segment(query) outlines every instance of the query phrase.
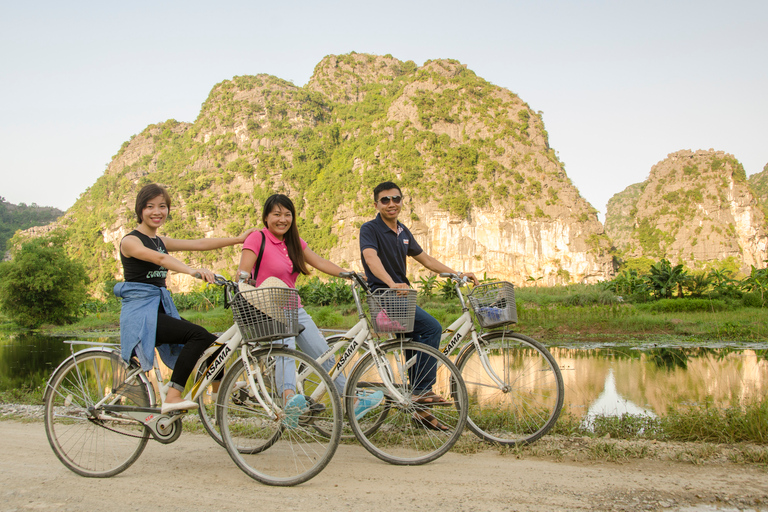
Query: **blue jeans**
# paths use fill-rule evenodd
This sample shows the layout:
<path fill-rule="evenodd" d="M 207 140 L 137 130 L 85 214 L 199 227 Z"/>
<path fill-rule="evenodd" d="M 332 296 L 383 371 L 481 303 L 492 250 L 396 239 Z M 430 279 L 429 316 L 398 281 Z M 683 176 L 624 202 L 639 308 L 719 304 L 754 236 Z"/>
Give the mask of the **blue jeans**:
<path fill-rule="evenodd" d="M 405 337 L 411 337 L 415 342 L 424 343 L 436 349 L 439 347 L 442 330 L 442 327 L 438 321 L 428 313 L 421 308 L 417 306 L 415 313 L 414 329 L 411 333 L 407 333 Z M 431 390 L 436 380 L 436 359 L 423 353 L 419 353 L 415 365 L 409 369 L 409 377 L 414 394 L 420 394 Z M 410 357 L 407 350 L 406 357 Z"/>
<path fill-rule="evenodd" d="M 328 345 L 319 329 L 304 308 L 300 308 L 298 312 L 298 323 L 305 327 L 304 331 L 295 338 L 287 338 L 282 340 L 283 344 L 294 350 L 298 344 L 299 349 L 313 359 L 317 359 L 329 349 Z M 289 389 L 296 391 L 296 375 L 295 368 L 287 368 L 286 365 L 293 360 L 288 358 L 278 358 L 276 370 L 276 377 L 282 391 Z M 333 381 L 342 397 L 346 381 L 345 376 L 341 374 Z M 329 374 L 335 365 L 335 357 L 332 356 L 321 365 Z"/>

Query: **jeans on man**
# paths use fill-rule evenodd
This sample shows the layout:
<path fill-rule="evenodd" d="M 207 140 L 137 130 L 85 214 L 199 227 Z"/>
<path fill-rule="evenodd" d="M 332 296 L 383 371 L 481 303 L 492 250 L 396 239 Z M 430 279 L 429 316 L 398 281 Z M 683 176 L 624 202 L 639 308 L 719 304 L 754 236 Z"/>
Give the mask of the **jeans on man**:
<path fill-rule="evenodd" d="M 436 370 L 437 360 L 421 352 L 418 352 L 416 364 L 409 369 L 409 377 L 414 394 L 421 394 L 431 390 L 436 380 Z M 410 337 L 416 342 L 424 343 L 436 349 L 439 347 L 442 327 L 438 321 L 428 313 L 421 308 L 417 306 L 415 313 L 414 330 L 405 336 Z M 411 358 L 410 351 L 406 351 L 406 357 Z"/>

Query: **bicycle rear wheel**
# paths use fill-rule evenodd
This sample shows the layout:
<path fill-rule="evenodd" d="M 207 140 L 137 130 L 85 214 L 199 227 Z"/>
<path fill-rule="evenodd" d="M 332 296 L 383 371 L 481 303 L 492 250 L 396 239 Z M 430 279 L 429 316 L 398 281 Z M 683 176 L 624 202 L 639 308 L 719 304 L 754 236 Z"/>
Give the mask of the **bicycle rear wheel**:
<path fill-rule="evenodd" d="M 379 390 L 385 394 L 385 400 L 361 419 L 357 420 L 352 412 L 355 395 L 345 397 L 349 423 L 360 443 L 371 453 L 382 460 L 397 465 L 417 465 L 431 462 L 449 451 L 461 435 L 467 419 L 467 394 L 458 369 L 446 356 L 429 346 L 409 340 L 396 340 L 383 343 L 377 349 L 386 363 L 381 369 L 387 374 L 395 389 L 405 400 L 399 401 L 387 387 L 378 370 L 372 355 L 368 354 L 360 360 L 351 373 L 346 388 L 371 392 Z M 427 387 L 430 379 L 428 370 L 432 370 L 436 376 L 436 382 L 430 387 L 434 393 L 444 398 L 444 404 L 418 403 L 417 391 Z M 386 407 L 388 413 L 378 428 L 369 433 L 365 428 L 365 420 L 369 415 L 373 418 L 379 417 Z M 416 360 L 422 361 L 422 371 L 416 372 Z"/>
<path fill-rule="evenodd" d="M 479 437 L 490 442 L 507 445 L 527 444 L 535 441 L 547 433 L 555 424 L 563 407 L 564 387 L 562 376 L 557 363 L 549 351 L 538 341 L 518 333 L 497 331 L 488 333 L 481 337 L 482 350 L 487 354 L 490 367 L 503 385 L 497 384 L 486 372 L 477 349 L 473 344 L 460 354 L 457 363 L 467 388 L 469 399 L 468 428 Z"/>
<path fill-rule="evenodd" d="M 72 356 L 60 365 L 48 383 L 44 398 L 44 418 L 47 437 L 55 454 L 64 465 L 77 474 L 87 477 L 110 477 L 124 471 L 140 456 L 146 445 L 150 435 L 149 429 L 137 421 L 123 417 L 117 413 L 107 412 L 94 406 L 112 393 L 109 404 L 115 405 L 147 407 L 151 405 L 147 383 L 138 376 L 130 383 L 125 382 L 126 366 L 119 355 L 109 349 L 87 349 Z"/>
<path fill-rule="evenodd" d="M 219 428 L 228 452 L 238 467 L 251 477 L 267 485 L 290 486 L 307 481 L 324 469 L 334 455 L 340 439 L 342 416 L 339 396 L 328 374 L 310 357 L 300 352 L 274 345 L 253 349 L 248 356 L 249 369 L 239 358 L 224 377 L 219 392 L 217 411 Z M 287 416 L 284 400 L 285 376 L 289 372 L 296 372 L 299 367 L 307 369 L 297 391 L 307 402 L 292 415 Z M 259 393 L 268 394 L 262 399 L 271 399 L 281 409 L 277 417 L 261 406 L 248 383 L 248 372 L 262 375 L 266 389 L 259 389 Z M 322 383 L 326 390 L 315 403 L 310 396 Z M 315 428 L 319 424 L 329 435 L 320 435 Z"/>

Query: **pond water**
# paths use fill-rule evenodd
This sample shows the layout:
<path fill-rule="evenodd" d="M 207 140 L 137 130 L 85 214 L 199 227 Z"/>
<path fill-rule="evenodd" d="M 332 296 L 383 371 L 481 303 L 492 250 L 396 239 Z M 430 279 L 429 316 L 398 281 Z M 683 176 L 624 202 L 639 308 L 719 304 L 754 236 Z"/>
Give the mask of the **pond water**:
<path fill-rule="evenodd" d="M 610 416 L 628 414 L 662 415 L 671 408 L 707 404 L 717 407 L 744 404 L 768 395 L 768 346 L 755 345 L 751 346 L 691 347 L 625 346 L 571 347 L 549 347 L 561 369 L 565 387 L 565 410 L 587 422 L 596 416 Z M 70 354 L 70 345 L 63 342 L 70 338 L 26 334 L 0 335 L 0 390 L 42 385 L 61 361 Z M 119 339 L 115 337 L 78 338 L 90 342 L 118 343 Z"/>
<path fill-rule="evenodd" d="M 73 339 L 69 337 L 61 337 L 45 336 L 33 333 L 16 333 L 11 335 L 5 334 L 0 334 L 0 391 L 4 391 L 14 388 L 33 388 L 45 383 L 57 366 L 67 357 L 71 354 L 71 345 L 63 341 Z M 119 343 L 119 337 L 89 337 L 80 339 L 88 342 Z M 86 347 L 75 345 L 75 350 Z"/>
<path fill-rule="evenodd" d="M 627 348 L 623 347 L 573 348 L 549 347 L 561 368 L 566 392 L 564 410 L 588 422 L 596 416 L 645 415 L 662 415 L 671 409 L 692 406 L 726 407 L 745 404 L 764 398 L 768 392 L 768 349 L 760 348 L 726 347 L 655 347 Z"/>

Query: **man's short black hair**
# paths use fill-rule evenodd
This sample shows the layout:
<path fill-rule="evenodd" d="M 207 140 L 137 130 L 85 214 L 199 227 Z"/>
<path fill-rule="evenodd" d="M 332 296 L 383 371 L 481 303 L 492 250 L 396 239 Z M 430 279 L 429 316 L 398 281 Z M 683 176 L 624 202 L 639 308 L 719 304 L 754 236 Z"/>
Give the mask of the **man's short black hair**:
<path fill-rule="evenodd" d="M 386 190 L 397 189 L 402 197 L 402 192 L 399 186 L 393 182 L 389 181 L 381 183 L 375 187 L 373 191 L 374 197 L 374 202 L 378 201 L 378 197 L 381 192 Z"/>

